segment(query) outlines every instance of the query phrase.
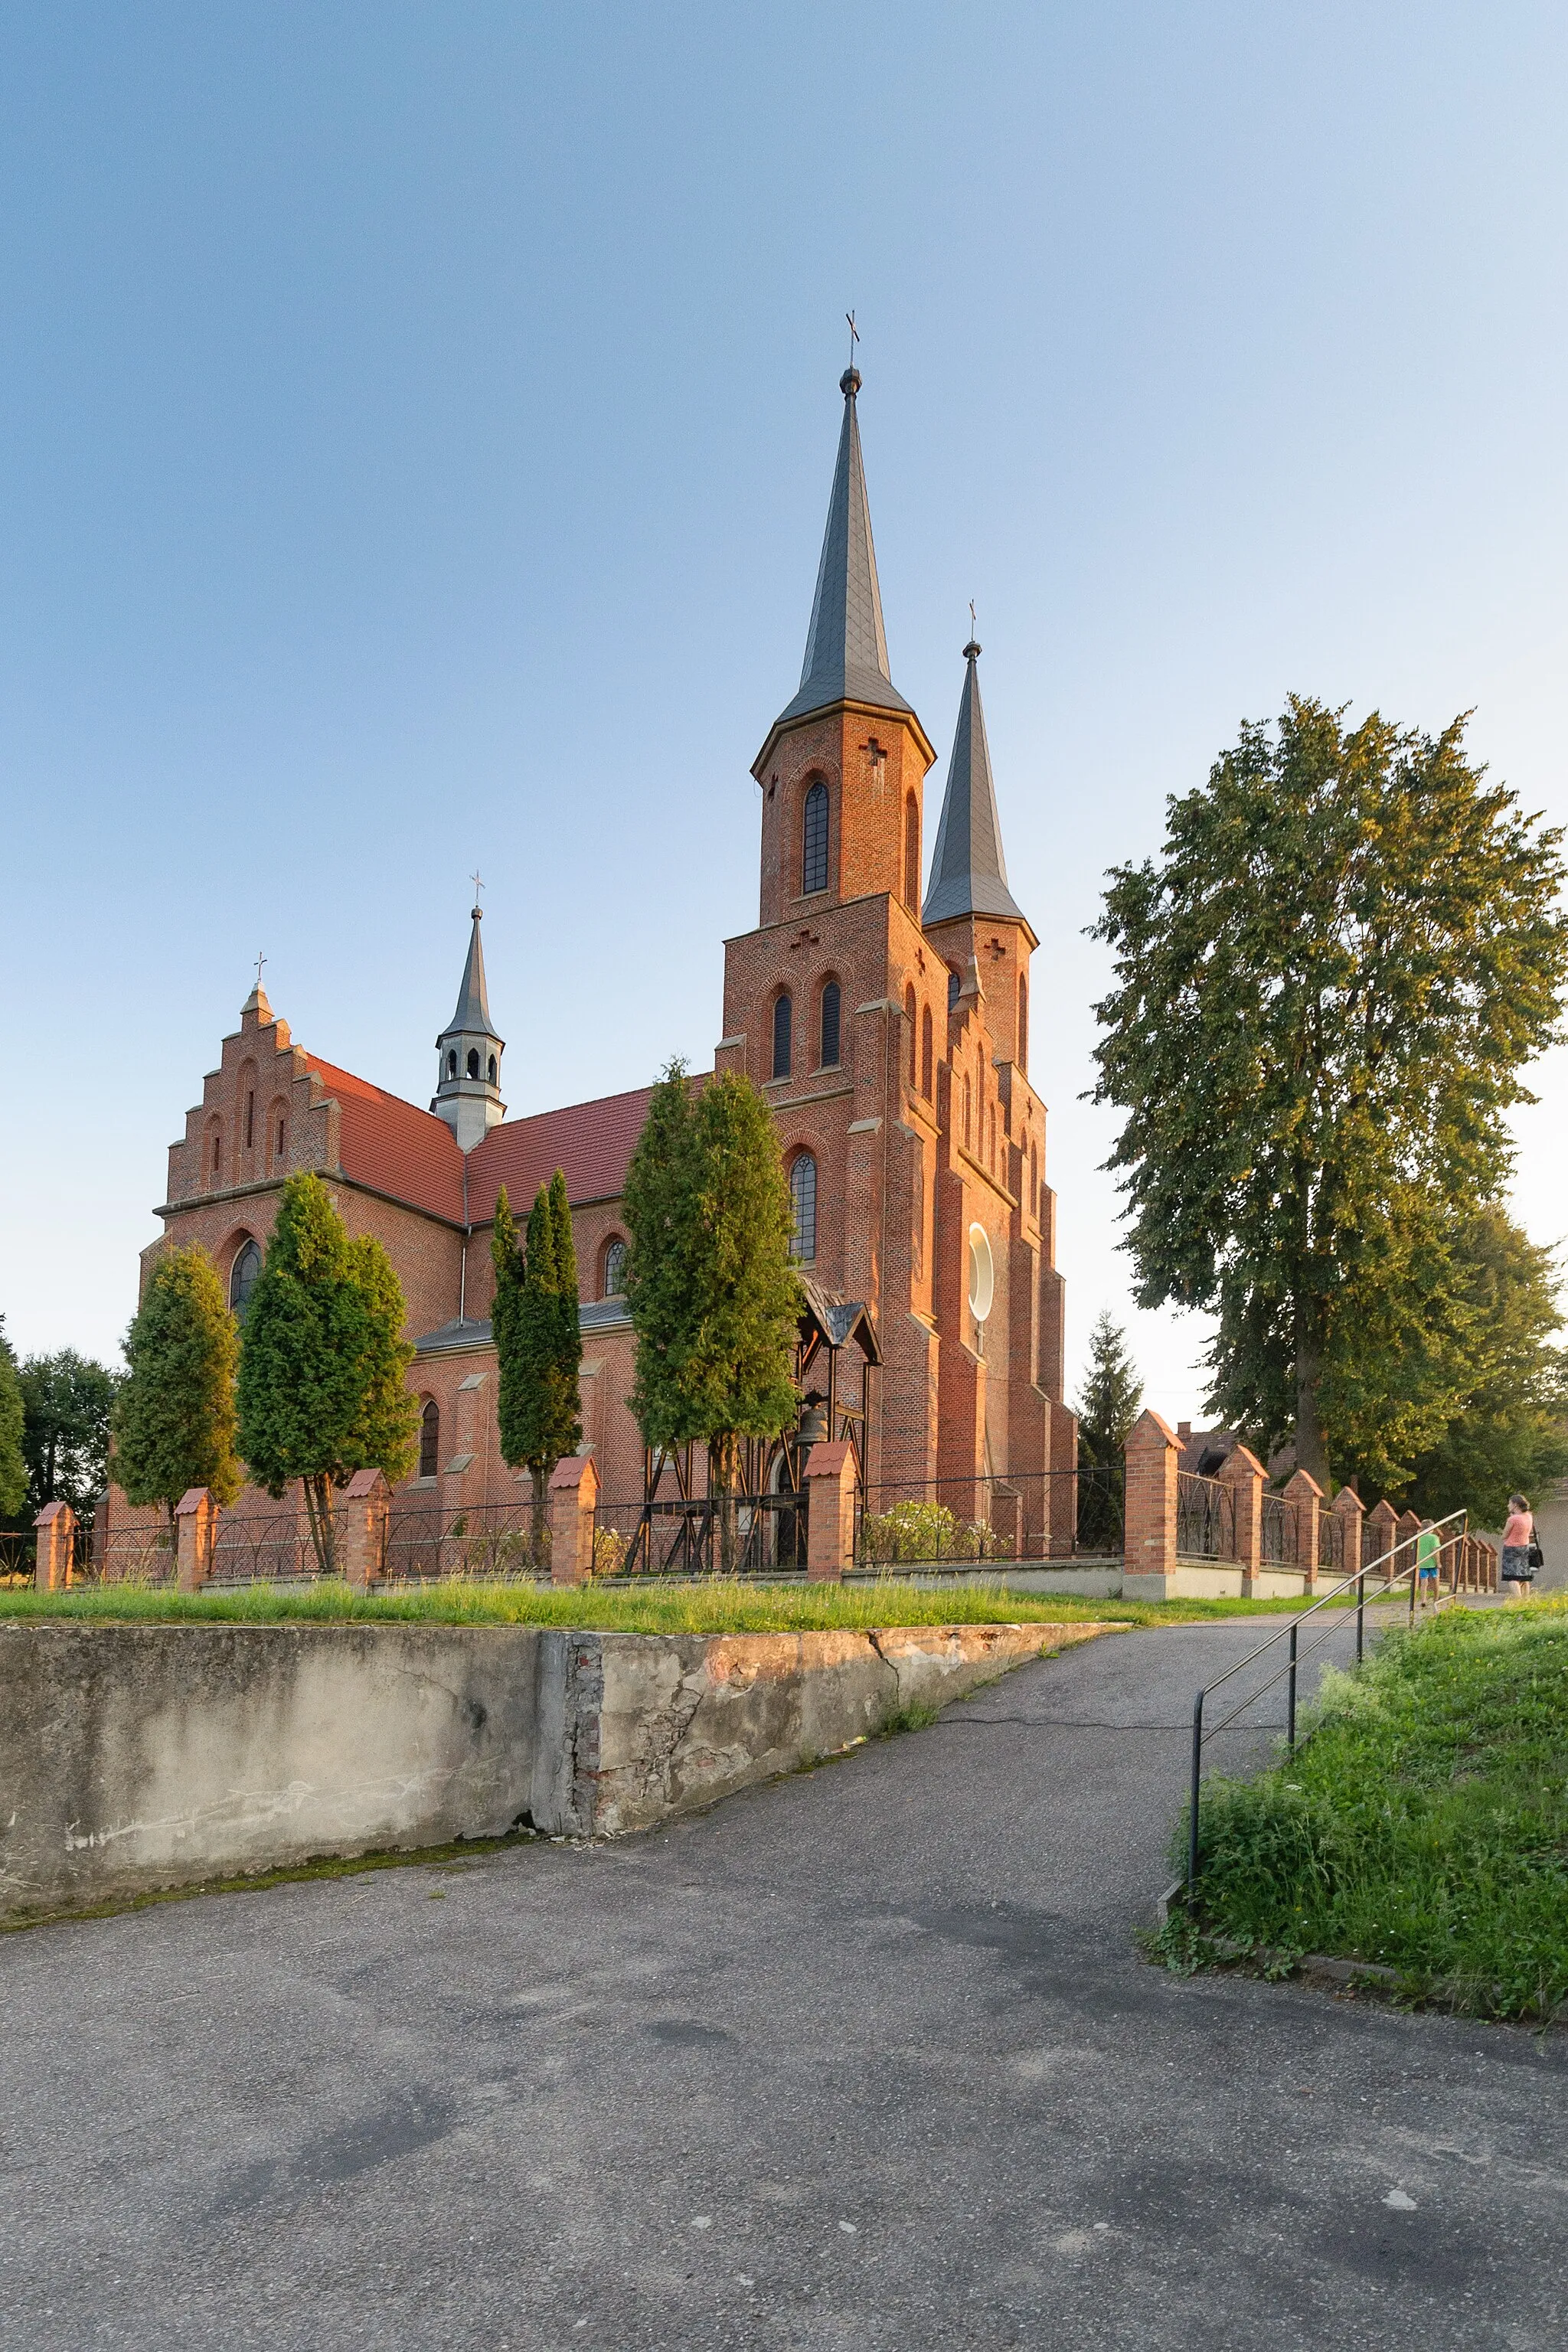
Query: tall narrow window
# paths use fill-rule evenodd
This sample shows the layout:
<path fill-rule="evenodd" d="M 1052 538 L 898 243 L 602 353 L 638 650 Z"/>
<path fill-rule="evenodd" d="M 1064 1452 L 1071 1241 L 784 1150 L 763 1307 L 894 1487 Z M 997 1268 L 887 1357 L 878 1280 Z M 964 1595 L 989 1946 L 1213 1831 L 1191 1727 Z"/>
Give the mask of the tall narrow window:
<path fill-rule="evenodd" d="M 280 1161 L 286 1157 L 286 1120 L 280 1117 L 278 1123 L 276 1157 Z"/>
<path fill-rule="evenodd" d="M 821 1002 L 820 1066 L 825 1069 L 837 1068 L 840 1061 L 841 994 L 839 983 L 830 979 L 823 988 Z"/>
<path fill-rule="evenodd" d="M 616 1237 L 607 1244 L 605 1254 L 602 1295 L 606 1299 L 623 1297 L 625 1290 L 625 1274 L 626 1245 L 623 1240 Z"/>
<path fill-rule="evenodd" d="M 466 1059 L 467 1076 L 471 1080 L 478 1080 L 480 1074 L 480 1062 L 478 1048 L 468 1048 Z"/>
<path fill-rule="evenodd" d="M 916 997 L 913 984 L 906 987 L 904 1004 L 905 1022 L 908 1036 L 908 1083 L 912 1092 L 916 1083 L 917 1058 Z"/>
<path fill-rule="evenodd" d="M 829 809 L 827 787 L 819 779 L 810 785 L 804 803 L 803 836 L 802 894 L 808 895 L 826 889 L 828 885 L 828 845 Z"/>
<path fill-rule="evenodd" d="M 956 970 L 950 967 L 948 981 L 948 1008 L 950 1014 L 957 1004 L 962 984 L 961 976 Z"/>
<path fill-rule="evenodd" d="M 439 1457 L 439 1409 L 434 1398 L 426 1400 L 421 1412 L 418 1476 L 422 1479 L 433 1479 L 437 1475 Z"/>
<path fill-rule="evenodd" d="M 1026 976 L 1020 971 L 1018 983 L 1017 1039 L 1017 1061 L 1020 1071 L 1027 1072 L 1028 1014 L 1028 992 Z"/>
<path fill-rule="evenodd" d="M 447 1058 L 447 1076 L 448 1080 L 455 1080 L 458 1075 L 458 1056 L 455 1049 L 448 1051 Z"/>
<path fill-rule="evenodd" d="M 221 1133 L 215 1129 L 212 1139 L 211 1168 L 215 1177 L 221 1171 Z"/>
<path fill-rule="evenodd" d="M 1031 1213 L 1038 1217 L 1039 1202 L 1037 1146 L 1031 1141 L 1029 1158 L 1029 1199 Z"/>
<path fill-rule="evenodd" d="M 988 1134 L 988 1149 L 989 1165 L 994 1175 L 996 1171 L 997 1160 L 997 1119 L 996 1108 L 994 1102 L 989 1108 Z"/>
<path fill-rule="evenodd" d="M 254 1126 L 255 1093 L 252 1089 L 247 1091 L 246 1112 L 246 1148 L 247 1151 L 254 1148 Z"/>
<path fill-rule="evenodd" d="M 493 1087 L 497 1084 L 498 1076 L 498 1069 L 497 1057 L 493 1054 L 488 1057 L 487 1072 L 489 1084 Z"/>
<path fill-rule="evenodd" d="M 777 1079 L 789 1077 L 792 1070 L 792 999 L 785 992 L 775 1000 L 773 1021 L 773 1038 L 772 1077 Z"/>
<path fill-rule="evenodd" d="M 231 1267 L 229 1292 L 230 1307 L 237 1317 L 243 1318 L 262 1269 L 262 1254 L 255 1239 L 247 1237 L 237 1253 Z"/>
<path fill-rule="evenodd" d="M 929 1005 L 922 1010 L 921 1027 L 921 1092 L 926 1101 L 931 1102 L 933 1097 L 933 1033 L 931 1013 Z"/>
<path fill-rule="evenodd" d="M 791 1256 L 796 1263 L 814 1263 L 816 1254 L 817 1168 L 811 1153 L 802 1152 L 792 1163 L 789 1173 L 793 1216 Z"/>
<path fill-rule="evenodd" d="M 925 1217 L 925 1187 L 923 1154 L 917 1156 L 914 1187 L 911 1245 L 911 1267 L 913 1275 L 919 1279 L 923 1270 L 923 1242 Z"/>
<path fill-rule="evenodd" d="M 972 1091 L 970 1079 L 966 1073 L 963 1081 L 963 1143 L 966 1150 L 972 1149 Z"/>
<path fill-rule="evenodd" d="M 919 913 L 921 871 L 920 810 L 913 792 L 907 795 L 905 812 L 904 875 L 904 902 L 911 913 Z"/>

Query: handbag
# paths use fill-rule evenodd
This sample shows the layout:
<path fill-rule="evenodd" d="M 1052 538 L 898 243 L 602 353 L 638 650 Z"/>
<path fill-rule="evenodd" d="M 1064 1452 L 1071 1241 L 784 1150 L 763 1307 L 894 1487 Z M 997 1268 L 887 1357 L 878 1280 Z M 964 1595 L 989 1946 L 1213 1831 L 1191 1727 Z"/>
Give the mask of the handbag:
<path fill-rule="evenodd" d="M 1528 1565 L 1532 1575 L 1545 1565 L 1544 1555 L 1539 1541 L 1532 1538 L 1528 1549 Z"/>

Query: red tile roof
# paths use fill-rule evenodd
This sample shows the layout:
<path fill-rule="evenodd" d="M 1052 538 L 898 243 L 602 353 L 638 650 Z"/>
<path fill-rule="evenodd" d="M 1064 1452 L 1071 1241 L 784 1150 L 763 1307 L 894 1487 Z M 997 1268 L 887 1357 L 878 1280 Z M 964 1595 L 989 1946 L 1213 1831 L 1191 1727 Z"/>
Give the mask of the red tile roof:
<path fill-rule="evenodd" d="M 463 1218 L 463 1158 L 450 1128 L 441 1118 L 310 1054 L 307 1061 L 340 1109 L 340 1160 L 344 1174 L 381 1192 L 459 1223 Z"/>
<path fill-rule="evenodd" d="M 645 1123 L 652 1088 L 645 1087 L 500 1124 L 468 1155 L 468 1220 L 475 1224 L 489 1222 L 502 1183 L 519 1217 L 524 1217 L 539 1188 L 561 1166 L 574 1205 L 619 1195 L 633 1149 Z M 460 1223 L 464 1219 L 464 1164 L 453 1133 L 443 1119 L 311 1055 L 306 1059 L 341 1110 L 340 1151 L 343 1174 L 384 1193 Z"/>
<path fill-rule="evenodd" d="M 570 1201 L 574 1204 L 617 1196 L 623 1189 L 629 1158 L 645 1124 L 652 1088 L 645 1087 L 500 1124 L 468 1155 L 468 1216 L 473 1223 L 488 1222 L 493 1214 L 497 1192 L 504 1183 L 513 1212 L 524 1218 L 541 1184 L 547 1183 L 558 1166 L 564 1171 Z"/>

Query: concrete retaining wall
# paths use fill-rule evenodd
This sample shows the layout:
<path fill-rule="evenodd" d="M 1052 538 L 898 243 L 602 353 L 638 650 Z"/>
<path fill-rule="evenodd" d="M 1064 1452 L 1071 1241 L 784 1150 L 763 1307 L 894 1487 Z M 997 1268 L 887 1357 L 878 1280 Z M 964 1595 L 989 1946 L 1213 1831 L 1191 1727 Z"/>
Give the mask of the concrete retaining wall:
<path fill-rule="evenodd" d="M 921 1627 L 863 1633 L 669 1637 L 457 1625 L 96 1625 L 61 1621 L 0 1625 L 0 1917 L 13 1917 L 307 1860 L 504 1833 L 518 1824 L 583 1837 L 637 1829 L 847 1746 L 910 1706 L 940 1705 L 1027 1658 L 1105 1630 L 1093 1625 Z"/>

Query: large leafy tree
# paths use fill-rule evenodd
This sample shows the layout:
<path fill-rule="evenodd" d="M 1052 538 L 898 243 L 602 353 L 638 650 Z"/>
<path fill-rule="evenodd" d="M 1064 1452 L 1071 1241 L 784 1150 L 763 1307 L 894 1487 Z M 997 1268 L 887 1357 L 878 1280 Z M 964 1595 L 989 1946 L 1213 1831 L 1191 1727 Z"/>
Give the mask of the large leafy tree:
<path fill-rule="evenodd" d="M 1352 730 L 1321 703 L 1292 697 L 1276 729 L 1248 724 L 1201 788 L 1170 803 L 1161 858 L 1112 870 L 1097 934 L 1114 949 L 1117 985 L 1097 1010 L 1103 1027 L 1095 1097 L 1128 1113 L 1110 1166 L 1122 1170 L 1140 1304 L 1206 1307 L 1217 1315 L 1211 1403 L 1270 1446 L 1290 1437 L 1300 1465 L 1326 1480 L 1331 1453 L 1394 1485 L 1447 1427 L 1453 1401 L 1430 1336 L 1449 1321 L 1462 1279 L 1453 1247 L 1464 1214 L 1499 1195 L 1511 1163 L 1504 1113 L 1528 1097 L 1520 1071 L 1556 1036 L 1568 955 L 1560 839 L 1467 760 L 1462 718 L 1434 738 L 1373 716 Z"/>
<path fill-rule="evenodd" d="M 742 1439 L 779 1434 L 798 1411 L 792 1370 L 800 1308 L 799 1283 L 790 1264 L 791 1203 L 772 1115 L 757 1089 L 742 1076 L 726 1072 L 694 1092 L 682 1064 L 675 1061 L 654 1089 L 647 1119 L 628 1169 L 625 1196 L 629 1238 L 626 1297 L 637 1333 L 637 1371 L 631 1402 L 647 1445 L 666 1449 L 700 1441 L 708 1446 L 710 1486 L 718 1493 L 734 1492 Z"/>
<path fill-rule="evenodd" d="M 134 1506 L 162 1505 L 173 1524 L 175 1503 L 192 1486 L 206 1486 L 221 1505 L 234 1501 L 243 1479 L 236 1451 L 235 1383 L 238 1333 L 216 1271 L 202 1248 L 169 1248 L 158 1257 L 124 1343 L 128 1372 L 117 1389 L 111 1411 L 112 1477 Z"/>
<path fill-rule="evenodd" d="M 15 1520 L 22 1512 L 27 1495 L 27 1473 L 23 1449 L 24 1411 L 20 1380 L 14 1353 L 4 1329 L 4 1318 L 0 1317 L 0 1520 Z"/>
<path fill-rule="evenodd" d="M 417 1407 L 404 1381 L 414 1349 L 401 1336 L 405 1307 L 398 1277 L 384 1247 L 371 1236 L 351 1237 L 321 1178 L 300 1172 L 286 1181 L 264 1264 L 247 1306 L 241 1340 L 238 1382 L 239 1446 L 251 1475 L 276 1497 L 294 1480 L 301 1480 L 317 1567 L 326 1575 L 336 1568 L 331 1491 L 362 1467 L 379 1466 L 394 1483 L 408 1474 L 415 1455 Z"/>
<path fill-rule="evenodd" d="M 532 1476 L 536 1539 L 542 1536 L 547 1485 L 558 1462 L 575 1452 L 583 1434 L 579 1383 L 582 1347 L 574 1243 L 564 1174 L 560 1169 L 535 1197 L 521 1245 L 504 1188 L 499 1192 L 491 1243 L 497 1285 L 491 1319 L 499 1362 L 498 1416 L 502 1456 L 511 1466 L 526 1465 Z"/>
<path fill-rule="evenodd" d="M 21 1373 L 25 1414 L 24 1447 L 27 1465 L 30 1502 L 35 1511 L 57 1498 L 68 1502 L 79 1517 L 89 1511 L 107 1485 L 111 1410 L 118 1380 L 109 1369 L 68 1349 L 49 1356 L 27 1358 Z"/>
<path fill-rule="evenodd" d="M 1553 1253 L 1532 1243 L 1503 1211 L 1489 1206 L 1467 1220 L 1452 1248 L 1452 1312 L 1434 1348 L 1455 1397 L 1455 1408 L 1439 1440 L 1417 1457 L 1412 1476 L 1395 1498 L 1434 1517 L 1465 1507 L 1479 1526 L 1501 1527 L 1510 1493 L 1521 1490 L 1535 1497 L 1568 1471 L 1568 1359 L 1553 1340 L 1563 1323 Z"/>

